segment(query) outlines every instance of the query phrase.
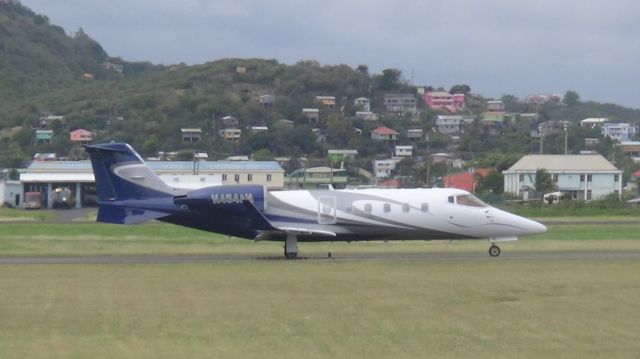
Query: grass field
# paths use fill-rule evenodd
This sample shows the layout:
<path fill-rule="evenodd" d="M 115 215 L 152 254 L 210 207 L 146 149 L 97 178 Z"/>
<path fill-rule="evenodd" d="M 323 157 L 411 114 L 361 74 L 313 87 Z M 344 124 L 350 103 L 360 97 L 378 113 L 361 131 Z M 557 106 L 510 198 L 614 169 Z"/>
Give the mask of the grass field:
<path fill-rule="evenodd" d="M 493 358 L 567 358 L 636 357 L 640 351 L 640 261 L 627 259 L 589 260 L 487 260 L 449 261 L 244 261 L 151 265 L 0 265 L 0 358 L 151 358 L 176 357 L 231 358 L 348 358 L 355 357 L 380 358 L 454 357 Z M 230 238 L 158 223 L 138 226 L 115 226 L 91 223 L 57 224 L 56 223 L 0 223 L 0 256 L 219 253 L 234 253 L 281 256 L 281 244 Z M 582 225 L 551 225 L 547 233 L 512 243 L 502 243 L 503 252 L 518 251 L 640 250 L 640 224 Z M 411 252 L 487 251 L 487 241 L 433 242 L 406 242 L 396 243 L 340 243 L 300 244 L 301 253 Z"/>

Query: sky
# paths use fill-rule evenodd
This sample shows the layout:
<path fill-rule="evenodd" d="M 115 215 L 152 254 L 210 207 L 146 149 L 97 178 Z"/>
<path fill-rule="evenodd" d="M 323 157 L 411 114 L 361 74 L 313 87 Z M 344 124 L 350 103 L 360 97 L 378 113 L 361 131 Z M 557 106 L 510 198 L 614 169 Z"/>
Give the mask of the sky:
<path fill-rule="evenodd" d="M 474 93 L 497 98 L 506 93 L 522 98 L 533 93 L 565 93 L 568 89 L 578 92 L 582 100 L 610 102 L 640 109 L 640 1 L 634 0 L 533 0 L 525 1 L 503 0 L 394 0 L 326 0 L 320 1 L 290 0 L 20 0 L 37 13 L 48 16 L 52 24 L 62 26 L 69 35 L 81 28 L 102 45 L 109 55 L 131 61 L 149 61 L 156 64 L 199 64 L 222 58 L 264 58 L 292 64 L 302 60 L 316 60 L 323 64 L 368 65 L 371 73 L 378 73 L 387 68 L 400 68 L 405 79 L 414 84 L 449 88 L 455 84 L 467 83 Z"/>

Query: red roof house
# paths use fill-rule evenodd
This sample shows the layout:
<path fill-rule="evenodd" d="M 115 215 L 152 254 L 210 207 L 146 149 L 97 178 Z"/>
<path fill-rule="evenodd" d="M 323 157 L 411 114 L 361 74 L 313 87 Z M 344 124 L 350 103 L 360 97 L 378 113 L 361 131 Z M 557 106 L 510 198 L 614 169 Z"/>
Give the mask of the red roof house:
<path fill-rule="evenodd" d="M 394 130 L 384 126 L 380 126 L 371 132 L 371 138 L 375 140 L 397 140 L 399 135 L 399 133 Z"/>

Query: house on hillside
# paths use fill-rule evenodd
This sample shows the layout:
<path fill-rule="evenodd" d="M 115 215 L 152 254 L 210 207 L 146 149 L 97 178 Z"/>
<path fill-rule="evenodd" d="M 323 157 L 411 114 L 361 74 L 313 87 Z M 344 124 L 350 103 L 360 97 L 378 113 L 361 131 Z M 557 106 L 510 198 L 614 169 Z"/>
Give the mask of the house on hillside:
<path fill-rule="evenodd" d="M 372 131 L 371 134 L 371 138 L 374 140 L 390 141 L 394 141 L 398 140 L 399 134 L 399 133 L 394 130 L 384 126 L 380 126 Z"/>
<path fill-rule="evenodd" d="M 510 193 L 526 199 L 535 189 L 536 173 L 538 169 L 545 169 L 551 176 L 553 182 L 557 189 L 569 198 L 588 201 L 593 199 L 597 199 L 612 193 L 621 195 L 622 191 L 621 171 L 599 154 L 592 154 L 588 155 L 528 155 L 523 157 L 510 168 L 503 172 L 504 178 L 504 189 L 506 193 Z"/>
<path fill-rule="evenodd" d="M 451 94 L 447 92 L 443 91 L 428 91 L 422 95 L 425 102 L 430 108 L 437 110 L 445 109 L 451 113 L 455 113 L 465 108 L 465 94 Z"/>
<path fill-rule="evenodd" d="M 182 141 L 185 142 L 197 142 L 201 140 L 202 130 L 199 128 L 183 128 L 181 129 Z"/>
<path fill-rule="evenodd" d="M 36 140 L 38 144 L 42 144 L 44 143 L 51 144 L 53 135 L 53 130 L 36 130 Z"/>
<path fill-rule="evenodd" d="M 417 113 L 417 104 L 416 100 L 415 95 L 411 94 L 399 93 L 391 93 L 389 94 L 385 94 L 384 99 L 384 105 L 387 112 L 391 114 L 400 115 L 404 115 L 405 113 L 409 113 L 413 114 Z"/>
<path fill-rule="evenodd" d="M 335 109 L 336 105 L 336 98 L 333 96 L 316 96 L 316 101 L 321 104 L 324 108 L 331 109 Z"/>
<path fill-rule="evenodd" d="M 406 157 L 411 158 L 413 155 L 413 146 L 409 145 L 397 145 L 399 146 L 395 146 L 395 153 L 394 153 L 396 157 Z"/>
<path fill-rule="evenodd" d="M 487 101 L 486 103 L 487 111 L 492 112 L 504 112 L 505 110 L 505 106 L 502 100 L 493 100 L 491 101 Z"/>
<path fill-rule="evenodd" d="M 363 111 L 367 112 L 371 111 L 370 101 L 369 99 L 364 97 L 359 97 L 361 98 L 357 98 L 354 100 L 354 104 L 357 108 L 358 107 Z"/>
<path fill-rule="evenodd" d="M 600 128 L 610 119 L 606 118 L 587 118 L 585 119 L 580 121 L 580 126 L 583 128 L 589 128 L 593 129 L 596 128 Z"/>
<path fill-rule="evenodd" d="M 273 107 L 275 103 L 275 96 L 271 94 L 264 94 L 259 97 L 259 103 L 264 107 L 268 107 L 266 108 Z"/>
<path fill-rule="evenodd" d="M 309 122 L 314 124 L 318 122 L 319 118 L 319 110 L 314 108 L 304 108 L 303 107 L 302 112 L 305 117 Z"/>
<path fill-rule="evenodd" d="M 91 132 L 84 129 L 76 129 L 78 130 L 71 131 L 70 134 L 70 142 L 72 142 L 84 144 L 89 144 L 92 140 L 93 142 L 93 135 Z"/>
<path fill-rule="evenodd" d="M 444 116 L 446 115 L 438 115 L 435 124 L 439 132 L 443 134 L 456 134 L 462 132 L 463 118 L 462 116 L 456 115 Z"/>
<path fill-rule="evenodd" d="M 237 142 L 240 140 L 241 136 L 241 129 L 233 128 L 227 128 L 220 130 L 218 133 L 221 138 L 227 141 L 230 141 Z"/>
<path fill-rule="evenodd" d="M 601 131 L 603 135 L 619 142 L 632 140 L 635 137 L 637 130 L 636 126 L 632 125 L 629 123 L 604 123 L 601 128 Z"/>
<path fill-rule="evenodd" d="M 375 113 L 368 111 L 356 111 L 356 115 L 355 116 L 356 118 L 368 121 L 377 121 L 378 119 L 377 113 L 376 115 Z"/>

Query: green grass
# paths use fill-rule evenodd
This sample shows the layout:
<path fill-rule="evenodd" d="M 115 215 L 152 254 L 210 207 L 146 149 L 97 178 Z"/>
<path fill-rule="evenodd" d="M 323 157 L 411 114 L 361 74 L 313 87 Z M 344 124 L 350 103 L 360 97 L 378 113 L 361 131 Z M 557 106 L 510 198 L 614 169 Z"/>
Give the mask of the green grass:
<path fill-rule="evenodd" d="M 56 215 L 55 211 L 45 210 L 28 210 L 9 208 L 0 208 L 0 224 L 4 221 L 9 221 L 13 222 L 18 221 L 48 221 L 53 219 Z"/>
<path fill-rule="evenodd" d="M 274 261 L 165 265 L 84 265 L 2 266 L 0 273 L 0 357 L 5 358 L 72 357 L 113 358 L 199 357 L 208 358 L 334 358 L 366 357 L 371 358 L 466 357 L 481 358 L 538 358 L 635 357 L 640 351 L 640 315 L 637 304 L 640 293 L 640 261 L 488 261 L 460 262 L 388 262 Z"/>
<path fill-rule="evenodd" d="M 86 255 L 121 254 L 228 254 L 281 255 L 283 245 L 279 242 L 254 242 L 246 239 L 236 238 L 160 223 L 127 226 L 80 222 L 67 224 L 45 223 L 8 223 L 0 225 L 0 255 L 8 256 L 31 255 Z M 589 224 L 571 225 L 550 225 L 547 233 L 530 237 L 523 237 L 520 241 L 500 244 L 504 251 L 551 250 L 617 250 L 640 249 L 640 222 L 639 224 L 593 225 Z M 300 243 L 301 253 L 312 254 L 331 252 L 335 253 L 372 252 L 382 253 L 405 252 L 487 251 L 487 241 L 412 241 L 383 243 L 378 241 L 354 243 Z"/>
<path fill-rule="evenodd" d="M 640 351 L 640 315 L 636 299 L 640 297 L 640 261 L 623 259 L 591 260 L 489 260 L 484 256 L 464 261 L 300 261 L 269 260 L 150 265 L 0 265 L 0 358 L 46 358 L 50 357 L 133 358 L 183 357 L 222 358 L 351 358 L 424 358 L 540 358 L 635 357 Z M 131 226 L 84 223 L 59 224 L 54 223 L 0 223 L 0 256 L 55 255 L 228 253 L 281 256 L 281 243 L 248 241 L 159 223 Z M 500 244 L 505 254 L 518 251 L 640 250 L 640 224 L 551 225 L 547 233 L 519 241 Z M 487 252 L 487 241 L 408 241 L 395 243 L 300 243 L 301 254 L 372 252 L 380 253 Z"/>

